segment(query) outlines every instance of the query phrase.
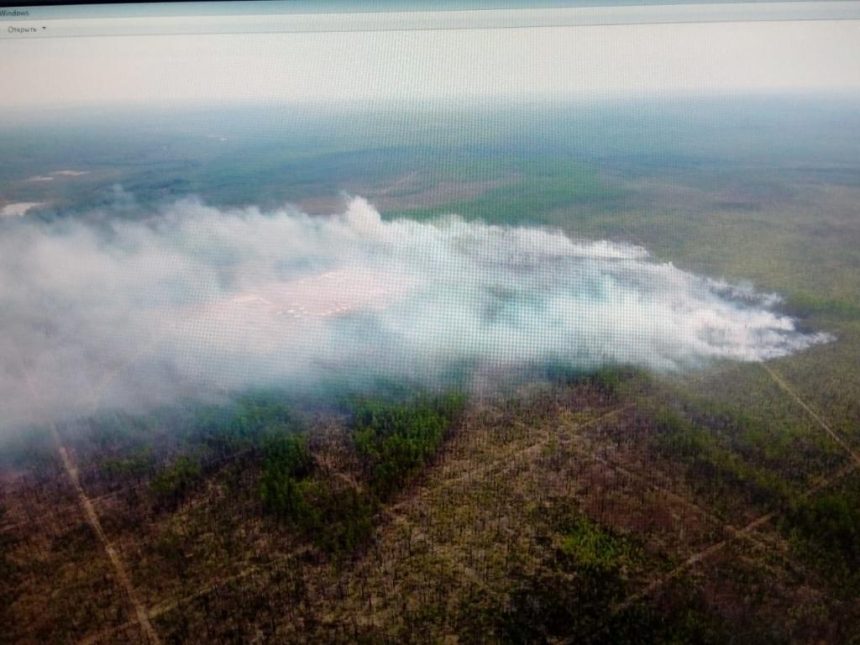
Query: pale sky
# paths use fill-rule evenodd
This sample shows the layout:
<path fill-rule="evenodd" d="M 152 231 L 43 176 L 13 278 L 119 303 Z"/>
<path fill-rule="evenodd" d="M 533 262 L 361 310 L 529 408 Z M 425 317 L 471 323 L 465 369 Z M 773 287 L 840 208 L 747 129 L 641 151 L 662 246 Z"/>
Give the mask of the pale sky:
<path fill-rule="evenodd" d="M 4 90 L 0 94 L 0 108 L 32 108 L 44 106 L 133 104 L 170 106 L 219 102 L 280 102 L 386 100 L 445 100 L 517 97 L 580 98 L 809 90 L 860 90 L 860 20 L 666 24 L 411 31 L 198 35 L 165 35 L 2 40 L 0 46 Z"/>

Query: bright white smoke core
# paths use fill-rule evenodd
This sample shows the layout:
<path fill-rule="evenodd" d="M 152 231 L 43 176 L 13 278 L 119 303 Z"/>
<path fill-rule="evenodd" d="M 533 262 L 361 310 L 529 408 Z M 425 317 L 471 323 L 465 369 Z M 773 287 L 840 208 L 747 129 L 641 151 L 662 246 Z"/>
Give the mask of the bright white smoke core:
<path fill-rule="evenodd" d="M 350 375 L 380 375 L 434 383 L 453 370 L 528 366 L 553 361 L 584 369 L 608 363 L 634 364 L 662 370 L 691 367 L 716 358 L 759 361 L 791 353 L 827 339 L 826 335 L 800 333 L 792 319 L 772 311 L 777 298 L 702 277 L 653 261 L 641 247 L 605 242 L 576 242 L 560 233 L 537 228 L 491 226 L 450 217 L 427 223 L 406 220 L 384 221 L 368 202 L 354 198 L 344 214 L 317 218 L 290 209 L 266 214 L 254 209 L 224 211 L 183 200 L 147 221 L 108 220 L 106 224 L 14 222 L 0 237 L 0 400 L 5 424 L 54 418 L 104 405 L 139 406 L 190 393 L 273 384 L 303 384 Z"/>

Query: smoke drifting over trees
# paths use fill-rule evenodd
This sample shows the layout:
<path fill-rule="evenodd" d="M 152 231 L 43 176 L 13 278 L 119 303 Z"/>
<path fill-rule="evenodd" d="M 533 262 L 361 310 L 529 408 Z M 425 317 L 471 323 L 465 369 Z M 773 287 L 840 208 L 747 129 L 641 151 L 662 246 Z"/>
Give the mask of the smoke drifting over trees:
<path fill-rule="evenodd" d="M 197 396 L 260 385 L 305 386 L 340 378 L 407 378 L 426 384 L 440 384 L 453 373 L 472 375 L 554 362 L 585 370 L 609 363 L 634 364 L 659 370 L 693 367 L 711 359 L 760 361 L 800 350 L 829 337 L 798 331 L 794 320 L 773 310 L 778 297 L 695 275 L 653 260 L 643 248 L 604 241 L 575 241 L 556 231 L 527 227 L 500 227 L 448 217 L 429 222 L 385 221 L 367 201 L 355 197 L 344 213 L 320 218 L 289 209 L 263 213 L 257 209 L 221 210 L 187 199 L 133 222 L 110 214 L 44 224 L 28 218 L 5 222 L 0 244 L 0 405 L 4 409 L 3 427 L 62 418 L 108 406 L 139 408 L 189 395 Z"/>

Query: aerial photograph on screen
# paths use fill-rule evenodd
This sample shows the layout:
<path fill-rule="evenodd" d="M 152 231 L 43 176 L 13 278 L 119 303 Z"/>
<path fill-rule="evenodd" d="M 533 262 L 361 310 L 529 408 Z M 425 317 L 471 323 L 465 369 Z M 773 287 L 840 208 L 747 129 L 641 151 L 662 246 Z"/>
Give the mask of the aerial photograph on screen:
<path fill-rule="evenodd" d="M 5 88 L 0 96 L 0 643 L 143 643 L 170 642 L 855 643 L 860 625 L 860 21 L 634 24 L 607 26 L 26 39 L 0 41 Z"/>

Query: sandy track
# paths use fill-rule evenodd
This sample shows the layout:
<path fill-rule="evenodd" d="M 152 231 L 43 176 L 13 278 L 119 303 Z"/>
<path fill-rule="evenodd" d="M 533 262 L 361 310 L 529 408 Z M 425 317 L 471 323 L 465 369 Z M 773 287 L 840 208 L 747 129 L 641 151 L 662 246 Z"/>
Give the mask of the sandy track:
<path fill-rule="evenodd" d="M 125 593 L 132 607 L 135 616 L 145 636 L 150 643 L 159 643 L 160 641 L 150 621 L 146 610 L 138 597 L 125 567 L 118 553 L 107 538 L 92 502 L 85 492 L 80 483 L 77 467 L 63 444 L 56 428 L 52 426 L 52 434 L 55 441 L 65 470 L 75 490 L 81 508 L 88 523 L 104 548 L 113 569 L 117 581 Z"/>
<path fill-rule="evenodd" d="M 740 529 L 727 525 L 723 527 L 729 531 L 729 537 L 711 545 L 689 557 L 673 569 L 655 580 L 643 589 L 629 596 L 613 607 L 610 616 L 615 616 L 640 601 L 650 596 L 689 570 L 697 564 L 711 557 L 739 538 L 749 538 L 754 531 L 778 515 L 779 511 L 772 511 L 758 517 Z M 842 467 L 832 474 L 807 488 L 802 494 L 803 499 L 809 497 L 856 470 L 860 464 L 860 455 L 828 425 L 826 421 L 809 406 L 777 372 L 767 365 L 761 365 L 778 386 L 796 402 L 851 458 L 853 463 Z M 598 637 L 608 626 L 608 620 L 592 637 Z"/>
<path fill-rule="evenodd" d="M 689 557 L 676 567 L 650 584 L 644 589 L 629 596 L 613 608 L 612 614 L 616 615 L 643 599 L 649 596 L 691 568 L 696 564 L 712 556 L 737 539 L 749 536 L 752 532 L 778 515 L 779 511 L 772 511 L 756 518 L 742 528 L 726 527 L 730 533 L 730 537 L 711 545 Z M 857 469 L 857 464 L 849 464 L 830 476 L 808 488 L 801 496 L 806 498 L 834 483 Z"/>
<path fill-rule="evenodd" d="M 856 464 L 860 465 L 860 454 L 856 451 L 826 423 L 822 417 L 818 414 L 805 402 L 800 398 L 791 386 L 776 372 L 770 366 L 763 364 L 763 369 L 769 374 L 776 384 L 794 400 L 834 441 L 850 455 Z"/>

